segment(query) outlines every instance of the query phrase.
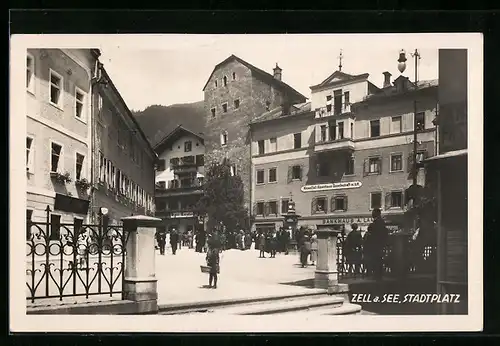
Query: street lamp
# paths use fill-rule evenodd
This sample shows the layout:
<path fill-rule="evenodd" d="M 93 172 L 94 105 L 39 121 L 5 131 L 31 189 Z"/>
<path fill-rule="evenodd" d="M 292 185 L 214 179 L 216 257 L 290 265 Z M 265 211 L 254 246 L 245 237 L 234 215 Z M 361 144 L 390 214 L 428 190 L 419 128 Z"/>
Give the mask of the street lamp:
<path fill-rule="evenodd" d="M 417 157 L 417 133 L 418 129 L 417 116 L 417 100 L 415 95 L 414 103 L 413 136 L 413 151 L 412 156 L 413 156 L 412 179 L 412 184 L 410 192 L 411 197 L 413 201 L 414 206 L 416 201 L 417 187 L 417 174 L 418 170 Z M 414 60 L 415 64 L 415 68 L 414 73 L 415 73 L 414 84 L 415 89 L 419 88 L 418 87 L 418 61 L 421 57 L 417 49 L 412 53 L 410 53 Z M 402 73 L 406 70 L 406 54 L 404 50 L 401 50 L 399 54 L 398 63 L 398 70 Z"/>

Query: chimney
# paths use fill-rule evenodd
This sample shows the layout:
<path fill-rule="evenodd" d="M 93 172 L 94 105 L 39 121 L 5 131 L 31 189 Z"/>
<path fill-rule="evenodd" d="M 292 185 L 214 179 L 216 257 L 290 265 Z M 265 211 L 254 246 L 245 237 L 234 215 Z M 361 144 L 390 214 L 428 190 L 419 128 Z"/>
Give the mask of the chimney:
<path fill-rule="evenodd" d="M 391 73 L 386 71 L 387 72 L 383 72 L 384 78 L 383 88 L 390 87 L 391 85 Z"/>
<path fill-rule="evenodd" d="M 273 70 L 273 74 L 274 78 L 281 81 L 282 77 L 282 70 L 278 65 L 276 62 L 276 66 Z"/>

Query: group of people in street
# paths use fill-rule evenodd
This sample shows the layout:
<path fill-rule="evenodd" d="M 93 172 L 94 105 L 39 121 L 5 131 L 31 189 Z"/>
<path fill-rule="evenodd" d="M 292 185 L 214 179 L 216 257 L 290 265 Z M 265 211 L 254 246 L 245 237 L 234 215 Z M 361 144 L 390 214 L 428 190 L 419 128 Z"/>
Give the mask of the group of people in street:
<path fill-rule="evenodd" d="M 277 231 L 266 231 L 268 232 L 259 231 L 255 234 L 254 238 L 255 244 L 255 249 L 259 249 L 259 258 L 265 258 L 266 253 L 270 253 L 270 258 L 275 258 L 277 253 L 283 253 L 288 256 L 289 250 L 289 246 L 292 233 L 291 227 L 290 229 L 281 228 Z"/>

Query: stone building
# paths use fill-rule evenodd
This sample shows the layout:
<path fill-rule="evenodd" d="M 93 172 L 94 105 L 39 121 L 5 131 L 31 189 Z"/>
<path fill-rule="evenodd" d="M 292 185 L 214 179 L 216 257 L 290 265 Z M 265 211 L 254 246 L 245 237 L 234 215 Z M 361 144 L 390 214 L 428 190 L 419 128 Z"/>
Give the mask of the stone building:
<path fill-rule="evenodd" d="M 97 222 L 100 208 L 107 208 L 108 214 L 103 218 L 112 224 L 120 222 L 121 218 L 135 214 L 154 215 L 155 171 L 155 164 L 157 156 L 143 132 L 103 66 L 99 64 L 93 87 L 93 100 L 92 107 L 93 115 L 92 176 L 92 183 L 91 214 L 93 222 Z"/>
<path fill-rule="evenodd" d="M 418 140 L 419 160 L 434 155 L 435 139 L 435 128 L 432 122 L 435 116 L 437 103 L 437 81 L 420 82 L 417 91 L 403 75 L 391 83 L 389 73 L 385 72 L 385 83 L 380 89 L 368 80 L 368 74 L 352 75 L 337 70 L 321 83 L 311 87 L 312 94 L 310 105 L 296 107 L 293 113 L 284 117 L 279 109 L 265 113 L 252 124 L 252 160 L 254 167 L 253 201 L 256 212 L 256 228 L 275 228 L 282 225 L 289 198 L 293 198 L 299 218 L 299 226 L 319 227 L 324 225 L 349 231 L 352 223 L 357 222 L 363 232 L 371 221 L 371 210 L 376 207 L 381 208 L 387 221 L 402 227 L 405 198 L 405 191 L 411 183 L 413 124 L 413 99 L 418 98 Z M 418 174 L 421 181 L 424 175 L 422 169 Z"/>
<path fill-rule="evenodd" d="M 27 219 L 37 222 L 45 221 L 47 205 L 53 211 L 49 221 L 53 224 L 50 236 L 58 237 L 59 223 L 88 222 L 88 190 L 79 189 L 79 181 L 90 180 L 91 172 L 90 158 L 91 154 L 91 81 L 99 54 L 99 50 L 87 49 L 28 49 L 26 59 L 26 92 L 27 114 L 26 163 L 27 191 Z"/>
<path fill-rule="evenodd" d="M 203 89 L 205 106 L 206 122 L 205 132 L 206 162 L 220 161 L 226 157 L 234 164 L 233 170 L 243 179 L 245 204 L 251 210 L 251 189 L 253 177 L 251 163 L 251 142 L 249 130 L 250 122 L 268 110 L 279 107 L 283 109 L 284 114 L 289 114 L 292 105 L 305 102 L 307 98 L 282 81 L 282 70 L 276 65 L 272 75 L 252 65 L 236 56 L 232 55 L 215 66 Z"/>
<path fill-rule="evenodd" d="M 170 230 L 174 227 L 181 232 L 193 231 L 202 226 L 194 207 L 203 194 L 204 164 L 205 146 L 202 134 L 193 132 L 180 125 L 161 140 L 155 148 L 159 158 L 157 166 L 156 179 L 156 217 L 161 218 L 166 229 Z"/>

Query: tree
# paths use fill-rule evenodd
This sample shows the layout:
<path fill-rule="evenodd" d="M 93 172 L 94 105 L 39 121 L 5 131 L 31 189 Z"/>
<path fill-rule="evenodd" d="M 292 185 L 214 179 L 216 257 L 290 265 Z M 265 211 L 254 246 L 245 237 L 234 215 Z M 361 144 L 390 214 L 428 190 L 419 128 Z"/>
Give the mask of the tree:
<path fill-rule="evenodd" d="M 240 176 L 231 174 L 231 164 L 228 159 L 224 159 L 222 163 L 216 162 L 211 164 L 206 172 L 204 188 L 204 193 L 198 204 L 197 208 L 203 215 L 207 215 L 208 219 L 207 225 L 209 230 L 222 223 L 229 230 L 236 230 L 237 227 L 248 227 L 250 223 L 248 211 L 244 204 L 244 196 L 243 183 Z"/>

